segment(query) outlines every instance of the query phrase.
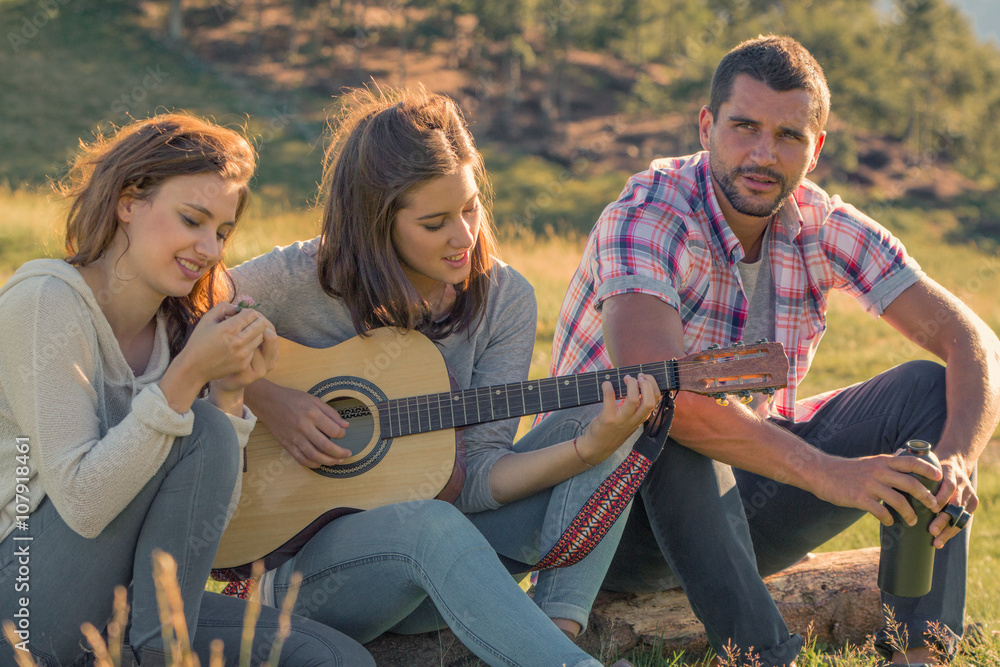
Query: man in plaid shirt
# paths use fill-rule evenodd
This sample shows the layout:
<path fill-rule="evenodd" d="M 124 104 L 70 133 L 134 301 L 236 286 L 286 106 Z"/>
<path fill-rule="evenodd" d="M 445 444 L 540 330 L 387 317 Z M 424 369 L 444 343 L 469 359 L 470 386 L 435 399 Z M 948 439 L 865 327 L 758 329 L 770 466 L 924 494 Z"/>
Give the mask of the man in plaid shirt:
<path fill-rule="evenodd" d="M 868 512 L 887 525 L 893 522 L 887 505 L 912 524 L 917 516 L 901 494 L 905 491 L 937 513 L 951 502 L 970 514 L 976 511 L 975 464 L 997 425 L 1000 408 L 1000 343 L 994 333 L 953 295 L 927 277 L 894 236 L 876 222 L 804 178 L 815 166 L 824 142 L 830 95 L 820 66 L 802 46 L 790 38 L 769 36 L 743 42 L 722 60 L 713 79 L 710 104 L 699 112 L 700 139 L 705 152 L 682 158 L 658 160 L 628 182 L 619 199 L 607 207 L 592 232 L 565 299 L 553 344 L 553 376 L 679 357 L 708 347 L 764 337 L 782 343 L 791 361 L 787 388 L 778 393 L 773 404 L 719 406 L 713 399 L 683 392 L 677 398 L 671 438 L 643 485 L 604 587 L 647 592 L 680 580 L 717 653 L 730 641 L 744 652 L 752 650 L 764 665 L 792 664 L 802 639 L 789 633 L 760 577 L 788 566 Z M 796 392 L 824 332 L 827 294 L 837 288 L 946 363 L 906 362 L 864 383 L 797 403 Z M 906 655 L 894 654 L 884 630 L 877 639 L 879 651 L 899 662 L 932 661 L 931 645 L 951 653 L 962 634 L 968 535 L 944 512 L 929 527 L 937 551 L 932 592 L 921 598 L 882 597 L 910 637 Z M 944 472 L 916 458 L 892 455 L 911 438 L 933 442 Z M 943 480 L 936 497 L 907 473 Z M 924 635 L 935 622 L 945 629 L 935 638 Z"/>

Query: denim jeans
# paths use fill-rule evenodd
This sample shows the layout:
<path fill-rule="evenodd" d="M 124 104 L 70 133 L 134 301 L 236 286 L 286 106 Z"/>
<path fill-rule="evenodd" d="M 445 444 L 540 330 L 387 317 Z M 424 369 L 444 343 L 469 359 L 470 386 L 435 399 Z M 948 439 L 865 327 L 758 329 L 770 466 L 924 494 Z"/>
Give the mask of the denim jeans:
<path fill-rule="evenodd" d="M 469 519 L 486 537 L 511 573 L 525 572 L 551 549 L 584 504 L 598 487 L 629 454 L 637 434 L 603 462 L 551 488 L 491 510 L 469 514 Z M 581 561 L 568 567 L 545 570 L 538 573 L 534 596 L 535 603 L 551 618 L 563 618 L 575 621 L 585 630 L 593 602 L 617 548 L 630 508 L 627 508 L 597 546 Z M 570 440 L 580 435 L 591 420 L 598 415 L 603 406 L 599 404 L 560 411 L 549 415 L 514 444 L 514 452 L 532 451 Z"/>
<path fill-rule="evenodd" d="M 193 433 L 175 440 L 165 462 L 135 498 L 95 539 L 85 539 L 66 525 L 49 497 L 29 516 L 27 533 L 16 532 L 0 544 L 0 618 L 13 618 L 20 594 L 14 594 L 18 567 L 17 549 L 26 543 L 30 545 L 30 590 L 22 595 L 30 599 L 29 647 L 39 663 L 48 666 L 71 664 L 82 652 L 80 626 L 86 621 L 103 630 L 111 617 L 114 587 L 130 585 L 130 627 L 127 638 L 144 665 L 160 663 L 163 650 L 151 555 L 158 548 L 174 556 L 186 622 L 202 664 L 208 664 L 210 640 L 221 637 L 227 647 L 227 665 L 236 665 L 244 603 L 203 592 L 215 554 L 241 462 L 236 436 L 228 417 L 207 402 L 195 400 Z M 349 639 L 312 626 L 296 633 L 283 657 L 296 651 L 296 659 L 282 665 L 336 664 L 322 661 L 331 651 L 311 638 L 316 634 L 328 644 L 347 644 L 353 655 L 368 654 Z M 0 639 L 0 661 L 8 661 L 12 648 Z M 31 536 L 31 542 L 15 541 L 13 537 Z M 276 618 L 264 618 L 264 622 L 277 626 Z M 344 665 L 365 664 L 348 660 Z"/>
<path fill-rule="evenodd" d="M 576 647 L 532 602 L 501 565 L 489 544 L 457 509 L 442 501 L 430 500 L 396 504 L 345 516 L 325 526 L 291 559 L 276 570 L 274 583 L 275 603 L 282 604 L 293 572 L 302 572 L 303 582 L 293 611 L 297 614 L 338 629 L 360 642 L 366 642 L 388 631 L 406 634 L 424 632 L 442 627 L 442 618 L 463 643 L 489 665 L 574 665 L 597 667 L 601 664 Z"/>
<path fill-rule="evenodd" d="M 716 652 L 730 639 L 744 651 L 753 646 L 765 665 L 782 665 L 797 654 L 802 640 L 791 638 L 760 578 L 788 566 L 865 515 L 861 510 L 831 505 L 800 489 L 717 463 L 670 441 L 642 487 L 642 506 L 634 508 L 605 583 L 608 589 L 642 592 L 668 587 L 676 579 L 683 587 Z M 807 423 L 775 422 L 824 452 L 850 458 L 893 453 L 911 438 L 937 442 L 946 416 L 944 369 L 936 363 L 921 361 L 902 364 L 870 380 L 843 390 Z M 950 651 L 963 631 L 968 530 L 936 553 L 932 592 L 921 598 L 899 598 L 883 594 L 882 599 L 909 634 L 911 645 L 920 643 L 931 622 L 941 622 L 949 636 L 942 642 Z M 885 630 L 876 637 L 878 649 L 887 650 Z"/>

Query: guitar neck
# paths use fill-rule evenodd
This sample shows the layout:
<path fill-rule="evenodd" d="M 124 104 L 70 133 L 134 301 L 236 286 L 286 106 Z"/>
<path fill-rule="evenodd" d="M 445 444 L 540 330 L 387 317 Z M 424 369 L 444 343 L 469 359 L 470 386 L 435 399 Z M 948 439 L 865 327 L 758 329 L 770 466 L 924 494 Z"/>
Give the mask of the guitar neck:
<path fill-rule="evenodd" d="M 377 404 L 381 431 L 391 437 L 400 437 L 416 433 L 461 427 L 597 403 L 603 401 L 602 382 L 610 381 L 619 397 L 626 392 L 624 378 L 627 374 L 635 378 L 640 372 L 654 377 L 661 391 L 671 391 L 679 386 L 676 360 L 670 360 L 585 373 L 451 392 L 388 400 Z"/>

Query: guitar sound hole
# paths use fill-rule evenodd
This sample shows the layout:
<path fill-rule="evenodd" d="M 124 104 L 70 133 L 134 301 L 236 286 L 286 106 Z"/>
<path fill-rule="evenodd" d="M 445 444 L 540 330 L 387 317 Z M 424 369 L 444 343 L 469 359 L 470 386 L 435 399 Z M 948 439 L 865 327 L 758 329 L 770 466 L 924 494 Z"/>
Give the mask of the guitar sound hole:
<path fill-rule="evenodd" d="M 344 438 L 330 440 L 336 444 L 348 449 L 355 455 L 362 453 L 372 441 L 375 429 L 373 416 L 370 409 L 358 399 L 347 397 L 326 401 L 333 408 L 351 425 L 346 429 L 346 434 Z"/>

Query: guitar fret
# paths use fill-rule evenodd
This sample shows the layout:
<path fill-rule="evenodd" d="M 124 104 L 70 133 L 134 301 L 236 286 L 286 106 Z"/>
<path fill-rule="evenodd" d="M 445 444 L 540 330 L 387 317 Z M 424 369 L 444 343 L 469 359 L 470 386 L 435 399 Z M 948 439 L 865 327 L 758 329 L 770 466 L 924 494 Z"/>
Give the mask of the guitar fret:
<path fill-rule="evenodd" d="M 542 401 L 541 405 L 544 411 L 550 411 L 558 407 L 558 383 L 555 379 L 550 378 L 539 381 L 539 388 Z M 552 402 L 551 398 L 555 398 L 555 403 Z"/>
<path fill-rule="evenodd" d="M 418 397 L 409 397 L 406 401 L 406 410 L 408 418 L 409 430 L 410 433 L 419 432 L 419 414 L 417 414 L 416 430 L 414 427 L 413 421 L 414 417 L 414 404 Z"/>
<path fill-rule="evenodd" d="M 543 402 L 543 397 L 541 389 L 541 385 L 540 381 L 535 383 L 535 388 L 536 394 L 538 398 L 538 411 L 540 412 L 544 411 Z"/>

